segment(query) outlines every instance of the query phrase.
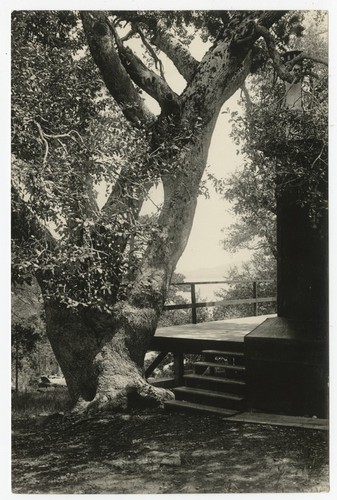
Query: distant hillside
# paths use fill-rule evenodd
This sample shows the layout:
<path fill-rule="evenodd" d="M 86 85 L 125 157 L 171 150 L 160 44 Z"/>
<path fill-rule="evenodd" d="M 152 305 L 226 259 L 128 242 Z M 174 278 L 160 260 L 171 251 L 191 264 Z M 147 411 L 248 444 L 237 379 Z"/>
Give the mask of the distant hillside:
<path fill-rule="evenodd" d="M 185 281 L 214 281 L 223 280 L 227 273 L 231 265 L 221 265 L 210 268 L 201 268 L 190 271 L 186 271 L 186 273 L 181 273 L 185 275 Z"/>

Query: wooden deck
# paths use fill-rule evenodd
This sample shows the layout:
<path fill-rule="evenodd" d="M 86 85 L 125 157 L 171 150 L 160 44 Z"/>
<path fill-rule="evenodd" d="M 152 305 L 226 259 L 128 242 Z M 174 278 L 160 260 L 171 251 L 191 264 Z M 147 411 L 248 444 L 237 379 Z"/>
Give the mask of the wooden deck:
<path fill-rule="evenodd" d="M 250 332 L 268 318 L 277 316 L 275 315 L 268 315 L 264 316 L 257 316 L 193 324 L 165 327 L 161 327 L 157 329 L 151 345 L 151 349 L 156 350 L 179 351 L 183 351 L 187 353 L 200 352 L 200 350 L 207 348 L 220 348 L 220 343 L 242 343 L 244 340 L 244 336 Z"/>

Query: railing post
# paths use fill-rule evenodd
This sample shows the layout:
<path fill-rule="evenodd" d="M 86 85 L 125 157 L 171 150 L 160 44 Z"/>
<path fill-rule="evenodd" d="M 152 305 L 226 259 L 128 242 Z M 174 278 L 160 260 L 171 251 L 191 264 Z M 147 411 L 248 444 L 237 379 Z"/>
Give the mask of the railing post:
<path fill-rule="evenodd" d="M 192 324 L 197 324 L 197 314 L 196 301 L 195 284 L 193 283 L 191 283 L 191 295 L 192 313 Z"/>
<path fill-rule="evenodd" d="M 254 281 L 253 284 L 253 298 L 256 299 L 257 299 L 258 295 L 257 294 L 257 281 Z M 258 304 L 257 300 L 254 304 L 254 315 L 257 316 L 258 316 Z"/>

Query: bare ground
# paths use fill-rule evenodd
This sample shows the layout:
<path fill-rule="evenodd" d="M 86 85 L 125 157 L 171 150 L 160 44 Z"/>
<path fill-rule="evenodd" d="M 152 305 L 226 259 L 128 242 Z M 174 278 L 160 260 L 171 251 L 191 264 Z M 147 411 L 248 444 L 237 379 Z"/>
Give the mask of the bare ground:
<path fill-rule="evenodd" d="M 228 422 L 223 417 L 165 413 L 158 411 L 126 415 L 104 416 L 80 421 L 58 414 L 45 417 L 14 419 L 12 445 L 13 454 L 12 471 L 12 493 L 128 493 L 214 493 L 315 492 L 328 491 L 328 436 L 326 431 Z"/>

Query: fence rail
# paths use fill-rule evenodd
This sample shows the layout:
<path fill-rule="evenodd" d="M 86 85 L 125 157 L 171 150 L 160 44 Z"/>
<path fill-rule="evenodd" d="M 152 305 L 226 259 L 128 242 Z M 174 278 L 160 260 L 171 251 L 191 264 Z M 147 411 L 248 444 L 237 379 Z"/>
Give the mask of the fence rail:
<path fill-rule="evenodd" d="M 172 283 L 171 286 L 190 286 L 190 292 L 191 302 L 186 304 L 179 304 L 165 305 L 164 310 L 192 309 L 192 324 L 197 324 L 197 308 L 232 305 L 254 304 L 254 315 L 258 316 L 258 307 L 259 303 L 274 302 L 276 303 L 276 296 L 268 297 L 258 297 L 258 287 L 259 283 L 274 283 L 274 280 L 261 280 L 247 281 L 228 280 L 224 281 L 206 281 L 186 282 Z M 196 285 L 215 285 L 218 284 L 252 284 L 252 297 L 244 299 L 230 299 L 218 301 L 196 302 Z"/>

